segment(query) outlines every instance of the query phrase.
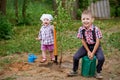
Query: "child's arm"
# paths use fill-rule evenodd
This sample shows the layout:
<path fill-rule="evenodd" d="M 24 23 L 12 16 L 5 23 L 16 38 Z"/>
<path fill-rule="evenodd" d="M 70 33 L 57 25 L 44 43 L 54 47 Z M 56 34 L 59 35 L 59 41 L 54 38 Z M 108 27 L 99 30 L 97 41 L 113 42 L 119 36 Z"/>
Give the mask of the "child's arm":
<path fill-rule="evenodd" d="M 102 34 L 99 28 L 96 28 L 96 33 L 100 35 L 96 35 L 96 42 L 93 50 L 91 56 L 92 59 L 97 50 L 100 44 L 100 39 L 102 38 Z"/>
<path fill-rule="evenodd" d="M 82 37 L 81 41 L 82 39 L 82 43 L 85 48 L 87 52 L 88 57 L 90 57 L 91 52 L 88 47 L 84 39 Z"/>
<path fill-rule="evenodd" d="M 92 52 L 92 57 L 91 55 L 92 59 L 97 50 L 100 44 L 100 39 L 96 39 L 96 43 Z"/>
<path fill-rule="evenodd" d="M 54 25 L 51 25 L 51 29 L 54 30 Z"/>
<path fill-rule="evenodd" d="M 42 40 L 41 37 L 42 39 L 41 31 L 40 29 L 37 39 L 36 37 L 36 40 Z"/>

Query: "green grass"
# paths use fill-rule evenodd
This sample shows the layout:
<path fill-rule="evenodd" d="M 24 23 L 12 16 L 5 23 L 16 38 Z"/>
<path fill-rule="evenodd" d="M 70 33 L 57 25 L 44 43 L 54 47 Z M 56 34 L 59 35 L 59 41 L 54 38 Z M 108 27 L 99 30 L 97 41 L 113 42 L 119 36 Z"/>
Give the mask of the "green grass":
<path fill-rule="evenodd" d="M 102 20 L 101 22 L 101 19 L 98 25 L 100 26 L 100 27 L 102 31 L 103 35 L 103 37 L 101 41 L 104 53 L 106 54 L 115 53 L 113 52 L 115 48 L 119 50 L 120 52 L 119 46 L 120 46 L 119 42 L 120 38 L 119 36 L 120 30 L 120 23 L 119 19 L 112 19 L 110 20 Z M 111 39 L 116 39 L 114 41 Z M 96 23 L 98 23 L 97 21 Z M 116 44 L 118 45 L 115 45 Z"/>
<path fill-rule="evenodd" d="M 41 53 L 40 46 L 40 42 L 35 40 L 35 39 L 38 35 L 39 29 L 40 29 L 40 25 L 36 25 L 38 26 L 15 26 L 13 32 L 14 30 L 14 35 L 12 39 L 8 40 L 6 40 L 0 41 L 0 55 L 4 55 L 2 56 L 13 54 L 17 52 L 24 52 L 33 53 L 38 54 L 36 53 Z M 76 49 L 74 48 L 79 48 L 81 45 L 81 41 L 78 39 L 76 37 L 79 26 L 80 28 L 81 22 L 79 21 L 75 21 L 71 22 L 65 26 L 56 26 L 61 28 L 62 28 L 62 31 L 57 30 L 57 35 L 58 51 L 60 53 L 62 49 L 63 53 L 65 50 L 65 52 L 69 50 Z M 120 37 L 119 39 L 120 32 L 111 34 L 111 31 L 108 30 L 110 29 L 117 26 L 119 27 L 120 22 L 116 23 L 115 20 L 98 20 L 94 22 L 96 23 L 95 24 L 101 28 L 103 35 L 103 39 L 101 41 L 103 48 L 106 54 L 107 52 L 108 54 L 109 49 L 107 48 L 111 47 L 111 46 L 119 49 L 120 43 L 119 45 Z M 72 53 L 74 53 L 73 51 Z"/>
<path fill-rule="evenodd" d="M 118 18 L 114 19 L 104 20 L 95 20 L 95 23 L 100 29 L 105 30 L 109 29 L 116 26 L 119 26 L 120 22 L 120 19 L 116 19 Z"/>
<path fill-rule="evenodd" d="M 109 43 L 114 47 L 118 49 L 119 49 L 120 52 L 120 39 L 119 35 L 120 37 L 120 32 L 115 32 L 117 33 L 112 33 L 110 37 L 109 38 Z"/>
<path fill-rule="evenodd" d="M 36 38 L 40 27 L 38 26 L 20 26 L 18 27 L 14 27 L 14 35 L 13 39 L 9 40 L 3 41 L 0 42 L 1 45 L 0 46 L 1 50 L 0 48 L 0 54 L 3 55 L 7 55 L 17 52 L 39 52 L 39 47 L 40 43 L 34 39 Z"/>

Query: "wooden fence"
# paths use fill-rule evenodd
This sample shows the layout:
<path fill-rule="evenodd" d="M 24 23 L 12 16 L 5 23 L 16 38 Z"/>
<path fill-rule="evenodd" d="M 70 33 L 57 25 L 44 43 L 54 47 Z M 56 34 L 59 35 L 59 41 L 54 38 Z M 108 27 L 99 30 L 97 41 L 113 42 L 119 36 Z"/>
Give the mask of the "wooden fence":
<path fill-rule="evenodd" d="M 110 17 L 110 7 L 109 0 L 100 0 L 94 3 L 92 2 L 88 8 L 90 11 L 91 9 L 91 11 L 95 18 L 104 19 L 109 19 Z"/>

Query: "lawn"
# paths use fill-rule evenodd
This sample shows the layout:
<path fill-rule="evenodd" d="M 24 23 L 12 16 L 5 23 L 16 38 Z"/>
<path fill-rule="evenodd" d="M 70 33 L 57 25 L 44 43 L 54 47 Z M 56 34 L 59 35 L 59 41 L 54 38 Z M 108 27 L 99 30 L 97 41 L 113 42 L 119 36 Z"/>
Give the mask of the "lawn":
<path fill-rule="evenodd" d="M 25 52 L 38 54 L 41 53 L 40 48 L 40 42 L 35 40 L 35 39 L 38 35 L 39 30 L 40 28 L 40 24 L 33 26 L 14 26 L 13 31 L 14 33 L 12 39 L 8 40 L 4 40 L 0 41 L 0 55 L 3 56 L 12 54 L 20 52 L 20 53 Z M 72 21 L 66 26 L 55 26 L 60 29 L 57 30 L 57 38 L 58 48 L 58 52 L 70 50 L 73 52 L 72 49 L 75 50 L 73 49 L 78 48 L 82 45 L 81 44 L 80 40 L 76 38 L 78 28 L 81 26 L 81 22 L 79 21 Z M 120 40 L 120 36 L 119 38 L 120 32 L 120 22 L 115 22 L 117 21 L 119 21 L 114 19 L 112 20 L 96 20 L 94 24 L 98 26 L 102 31 L 103 35 L 103 39 L 101 41 L 102 44 L 104 49 L 105 53 L 108 53 L 109 49 L 108 48 L 112 47 L 116 48 L 120 50 L 119 46 L 120 46 L 119 42 Z"/>

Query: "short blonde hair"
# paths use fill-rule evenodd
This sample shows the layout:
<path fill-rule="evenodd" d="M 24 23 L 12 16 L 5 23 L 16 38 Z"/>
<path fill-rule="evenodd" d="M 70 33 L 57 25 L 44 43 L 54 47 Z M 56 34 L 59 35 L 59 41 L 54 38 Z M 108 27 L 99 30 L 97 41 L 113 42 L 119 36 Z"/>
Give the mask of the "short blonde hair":
<path fill-rule="evenodd" d="M 91 11 L 89 10 L 85 10 L 83 11 L 81 16 L 84 15 L 89 15 L 93 18 L 95 17 L 93 16 Z"/>

